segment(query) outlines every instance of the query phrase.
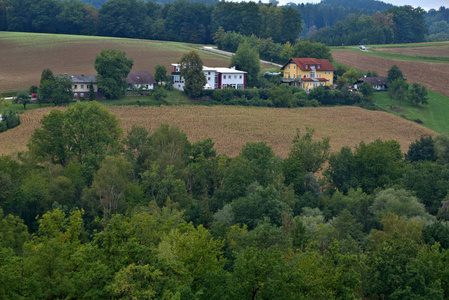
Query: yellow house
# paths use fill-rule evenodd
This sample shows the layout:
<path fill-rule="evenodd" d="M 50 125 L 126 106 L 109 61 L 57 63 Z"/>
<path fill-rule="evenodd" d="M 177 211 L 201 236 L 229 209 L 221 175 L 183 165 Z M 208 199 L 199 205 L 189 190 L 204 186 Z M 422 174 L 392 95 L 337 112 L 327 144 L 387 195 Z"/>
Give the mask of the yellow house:
<path fill-rule="evenodd" d="M 308 91 L 318 86 L 333 86 L 333 72 L 336 70 L 330 62 L 326 59 L 304 58 L 292 58 L 286 63 L 285 63 L 281 69 L 284 73 L 282 81 L 291 85 L 298 86 Z"/>

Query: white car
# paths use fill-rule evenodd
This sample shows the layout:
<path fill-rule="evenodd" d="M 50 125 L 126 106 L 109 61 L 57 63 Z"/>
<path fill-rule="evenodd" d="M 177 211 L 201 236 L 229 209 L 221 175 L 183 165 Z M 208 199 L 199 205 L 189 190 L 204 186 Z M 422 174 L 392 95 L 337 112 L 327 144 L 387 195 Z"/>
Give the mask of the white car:
<path fill-rule="evenodd" d="M 361 50 L 366 50 L 366 47 L 362 45 L 360 45 L 359 48 Z"/>

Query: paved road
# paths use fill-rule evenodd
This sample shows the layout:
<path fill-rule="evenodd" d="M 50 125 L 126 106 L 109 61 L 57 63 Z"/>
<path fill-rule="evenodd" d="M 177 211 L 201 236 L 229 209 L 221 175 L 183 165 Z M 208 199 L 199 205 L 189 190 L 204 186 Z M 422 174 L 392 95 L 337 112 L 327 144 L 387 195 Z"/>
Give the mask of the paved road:
<path fill-rule="evenodd" d="M 201 48 L 204 50 L 216 53 L 225 55 L 230 56 L 234 55 L 234 53 L 221 50 L 220 50 L 210 47 L 205 46 L 205 47 Z M 263 60 L 260 60 L 260 62 L 266 64 L 270 64 L 277 67 L 281 68 L 282 66 L 282 65 L 267 61 Z"/>

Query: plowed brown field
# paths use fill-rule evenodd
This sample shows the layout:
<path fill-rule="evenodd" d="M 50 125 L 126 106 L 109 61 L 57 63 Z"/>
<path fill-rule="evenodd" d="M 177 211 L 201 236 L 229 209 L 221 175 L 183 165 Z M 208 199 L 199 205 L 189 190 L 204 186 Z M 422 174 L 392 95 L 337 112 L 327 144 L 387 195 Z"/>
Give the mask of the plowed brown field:
<path fill-rule="evenodd" d="M 377 139 L 387 140 L 392 139 L 398 140 L 401 145 L 402 151 L 407 151 L 409 144 L 422 135 L 433 135 L 434 132 L 417 124 L 384 112 L 376 111 L 370 111 L 355 107 L 304 108 L 294 109 L 248 108 L 226 106 L 216 106 L 212 107 L 198 106 L 179 106 L 175 107 L 111 107 L 110 111 L 118 116 L 126 132 L 134 124 L 144 126 L 152 133 L 162 122 L 177 126 L 184 130 L 191 142 L 209 137 L 213 139 L 218 153 L 225 153 L 231 156 L 237 155 L 245 142 L 265 141 L 272 147 L 276 154 L 286 158 L 288 154 L 292 139 L 298 127 L 304 133 L 306 126 L 315 128 L 315 138 L 319 139 L 328 135 L 331 139 L 331 151 L 338 151 L 344 146 L 354 147 L 362 140 L 368 143 Z M 12 154 L 26 149 L 26 144 L 35 128 L 39 126 L 39 121 L 42 116 L 50 112 L 50 108 L 27 111 L 22 117 L 22 125 L 0 134 L 0 154 Z"/>
<path fill-rule="evenodd" d="M 95 57 L 104 49 L 115 49 L 125 51 L 127 57 L 134 59 L 134 65 L 132 71 L 147 71 L 153 74 L 155 65 L 164 65 L 169 73 L 173 70 L 171 64 L 179 61 L 184 53 L 193 50 L 198 50 L 205 65 L 220 67 L 228 67 L 231 58 L 200 50 L 201 45 L 197 45 L 159 41 L 111 38 L 71 36 L 44 34 L 31 34 L 7 32 L 0 32 L 0 92 L 28 90 L 31 85 L 39 85 L 42 70 L 48 68 L 52 70 L 54 74 L 76 74 L 97 75 L 94 66 Z"/>
<path fill-rule="evenodd" d="M 334 50 L 332 53 L 334 60 L 339 63 L 365 71 L 376 71 L 381 76 L 387 76 L 387 72 L 393 65 L 397 65 L 401 70 L 409 83 L 417 82 L 424 85 L 429 89 L 436 92 L 449 97 L 449 84 L 448 80 L 449 76 L 449 64 L 439 63 L 429 63 L 408 61 L 388 59 L 376 57 L 360 53 L 355 53 L 348 50 Z"/>
<path fill-rule="evenodd" d="M 383 48 L 376 48 L 375 51 L 380 51 L 394 53 L 408 55 L 412 55 L 410 56 L 416 55 L 444 57 L 449 57 L 449 43 L 447 42 L 445 43 L 448 45 L 440 46 L 435 46 L 413 47 L 405 47 Z"/>

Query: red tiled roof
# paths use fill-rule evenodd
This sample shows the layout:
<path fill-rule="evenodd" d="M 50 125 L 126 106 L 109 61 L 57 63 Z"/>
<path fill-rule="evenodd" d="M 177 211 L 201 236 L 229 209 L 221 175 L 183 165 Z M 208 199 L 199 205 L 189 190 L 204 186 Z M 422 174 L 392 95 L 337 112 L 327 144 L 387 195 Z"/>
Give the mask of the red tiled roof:
<path fill-rule="evenodd" d="M 309 66 L 314 65 L 316 66 L 316 70 L 327 71 L 334 71 L 336 70 L 334 66 L 326 59 L 304 58 L 291 58 L 288 62 L 284 64 L 281 70 L 284 69 L 292 60 L 302 71 L 307 71 L 311 70 Z"/>

